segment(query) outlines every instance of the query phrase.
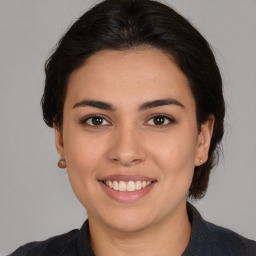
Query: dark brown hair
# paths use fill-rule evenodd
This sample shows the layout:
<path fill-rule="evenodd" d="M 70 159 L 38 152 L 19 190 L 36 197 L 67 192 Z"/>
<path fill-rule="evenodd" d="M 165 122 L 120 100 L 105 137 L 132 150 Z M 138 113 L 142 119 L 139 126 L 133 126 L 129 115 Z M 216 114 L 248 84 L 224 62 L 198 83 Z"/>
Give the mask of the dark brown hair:
<path fill-rule="evenodd" d="M 94 7 L 79 18 L 70 28 L 61 39 L 52 55 L 47 61 L 45 67 L 46 76 L 44 93 L 41 101 L 44 119 L 48 126 L 53 127 L 54 122 L 60 127 L 62 126 L 63 108 L 68 80 L 71 73 L 82 65 L 88 57 L 101 50 L 109 49 L 116 50 L 123 50 L 146 46 L 150 46 L 161 50 L 170 55 L 188 79 L 190 88 L 196 103 L 196 112 L 198 127 L 207 120 L 210 114 L 215 115 L 215 123 L 207 162 L 200 166 L 195 167 L 193 180 L 189 192 L 189 196 L 196 199 L 203 197 L 207 188 L 210 172 L 213 167 L 217 162 L 219 154 L 219 145 L 223 135 L 224 129 L 223 125 L 225 112 L 225 107 L 222 90 L 222 82 L 219 70 L 210 46 L 201 34 L 184 18 L 171 8 L 156 1 L 146 0 L 105 0 Z"/>

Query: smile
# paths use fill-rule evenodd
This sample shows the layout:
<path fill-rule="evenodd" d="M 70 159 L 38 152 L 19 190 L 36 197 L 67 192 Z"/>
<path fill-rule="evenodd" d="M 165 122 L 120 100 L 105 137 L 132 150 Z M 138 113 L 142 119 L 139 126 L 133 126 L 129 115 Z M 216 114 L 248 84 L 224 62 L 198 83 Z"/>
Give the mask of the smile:
<path fill-rule="evenodd" d="M 108 180 L 104 180 L 103 183 L 107 186 L 116 191 L 126 192 L 127 191 L 131 192 L 140 190 L 152 184 L 152 181 L 132 181 L 125 182 L 127 181 L 115 181 L 117 180 L 112 181 Z"/>
<path fill-rule="evenodd" d="M 153 189 L 155 184 L 158 182 L 156 178 L 135 174 L 113 174 L 98 178 L 98 180 L 106 194 L 112 199 L 119 202 L 126 203 L 130 203 L 140 199 L 144 197 L 150 193 Z"/>

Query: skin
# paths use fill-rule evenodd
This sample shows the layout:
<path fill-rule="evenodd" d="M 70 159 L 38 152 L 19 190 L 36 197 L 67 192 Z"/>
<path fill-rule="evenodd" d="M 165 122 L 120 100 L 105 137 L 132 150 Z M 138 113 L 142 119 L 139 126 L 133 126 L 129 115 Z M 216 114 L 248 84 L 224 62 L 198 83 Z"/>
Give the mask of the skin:
<path fill-rule="evenodd" d="M 191 231 L 186 209 L 186 199 L 193 175 L 194 167 L 201 164 L 207 160 L 214 121 L 213 115 L 198 129 L 196 119 L 195 102 L 188 85 L 187 78 L 169 56 L 157 49 L 148 48 L 139 50 L 119 51 L 106 50 L 96 53 L 87 60 L 83 66 L 72 73 L 69 80 L 67 93 L 64 105 L 63 125 L 61 130 L 55 125 L 56 146 L 61 158 L 65 158 L 70 182 L 75 194 L 87 211 L 89 222 L 92 248 L 97 256 L 104 255 L 181 255 L 184 251 L 189 242 Z M 156 180 L 148 194 L 136 200 L 121 202 L 109 197 L 103 188 L 100 178 L 111 174 L 142 175 Z M 170 104 L 139 110 L 140 106 L 144 103 L 169 98 L 181 104 Z M 80 104 L 84 99 L 110 103 L 115 107 L 113 111 Z M 84 120 L 93 113 L 103 117 L 101 125 L 93 125 L 92 119 Z M 152 116 L 160 114 L 167 116 L 160 125 Z"/>

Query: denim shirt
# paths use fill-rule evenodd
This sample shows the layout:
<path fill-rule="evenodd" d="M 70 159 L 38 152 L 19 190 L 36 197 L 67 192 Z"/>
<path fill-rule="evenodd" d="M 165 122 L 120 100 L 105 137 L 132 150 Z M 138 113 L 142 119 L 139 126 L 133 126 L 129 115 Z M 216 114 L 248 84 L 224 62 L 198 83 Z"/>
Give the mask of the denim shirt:
<path fill-rule="evenodd" d="M 190 241 L 183 255 L 184 256 L 256 256 L 256 242 L 245 238 L 229 230 L 215 225 L 204 220 L 196 209 L 192 205 L 188 203 L 187 208 L 190 221 L 192 225 L 192 231 Z M 62 235 L 51 238 L 41 242 L 34 242 L 24 245 L 8 256 L 95 256 L 90 245 L 89 224 L 87 219 L 80 230 L 74 230 Z"/>

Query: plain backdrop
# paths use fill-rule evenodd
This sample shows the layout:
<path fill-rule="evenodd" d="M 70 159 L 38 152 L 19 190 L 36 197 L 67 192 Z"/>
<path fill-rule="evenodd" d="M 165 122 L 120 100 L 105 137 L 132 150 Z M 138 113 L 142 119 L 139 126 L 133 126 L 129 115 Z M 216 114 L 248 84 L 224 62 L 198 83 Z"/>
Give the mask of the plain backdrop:
<path fill-rule="evenodd" d="M 92 0 L 0 0 L 0 114 L 1 118 L 0 135 L 0 254 L 6 255 L 21 245 L 30 241 L 42 240 L 81 226 L 86 217 L 86 212 L 73 194 L 65 171 L 57 168 L 58 156 L 55 149 L 53 131 L 43 123 L 40 102 L 44 84 L 44 63 L 59 38 L 74 21 L 85 11 L 96 2 Z M 205 219 L 233 230 L 251 239 L 256 240 L 256 96 L 256 0 L 170 0 L 165 2 L 169 4 L 191 21 L 207 39 L 213 47 L 223 77 L 225 98 L 227 104 L 226 131 L 223 142 L 224 157 L 212 174 L 207 195 L 203 200 L 194 203 Z"/>

